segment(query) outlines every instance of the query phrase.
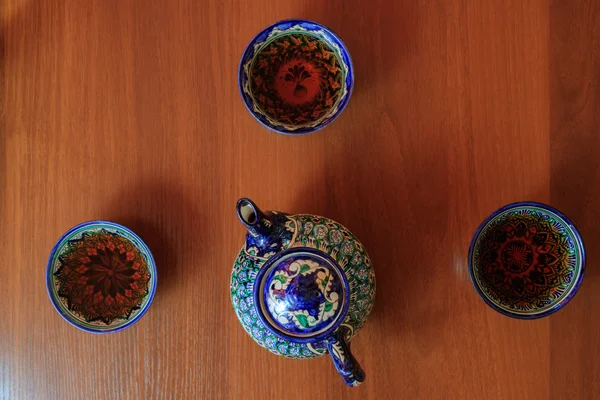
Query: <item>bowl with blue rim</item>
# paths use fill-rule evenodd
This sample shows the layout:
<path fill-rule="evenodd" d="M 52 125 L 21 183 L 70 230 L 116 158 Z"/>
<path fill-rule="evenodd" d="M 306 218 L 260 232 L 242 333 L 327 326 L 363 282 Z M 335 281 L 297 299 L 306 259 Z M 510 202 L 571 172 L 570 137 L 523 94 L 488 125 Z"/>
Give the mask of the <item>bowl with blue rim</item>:
<path fill-rule="evenodd" d="M 517 202 L 502 207 L 491 214 L 481 223 L 474 235 L 470 245 L 468 260 L 469 271 L 472 283 L 476 291 L 486 304 L 496 311 L 507 316 L 520 319 L 535 319 L 549 316 L 564 307 L 576 294 L 583 280 L 585 268 L 585 250 L 582 238 L 574 224 L 560 211 L 550 206 L 535 202 Z"/>
<path fill-rule="evenodd" d="M 312 133 L 325 127 L 337 119 L 346 107 L 352 94 L 354 79 L 352 63 L 347 48 L 339 37 L 331 30 L 316 22 L 299 19 L 290 19 L 277 22 L 260 31 L 250 42 L 243 53 L 239 67 L 239 89 L 245 106 L 255 119 L 268 128 L 281 134 L 296 135 Z"/>
<path fill-rule="evenodd" d="M 48 294 L 52 304 L 60 316 L 70 324 L 84 331 L 94 333 L 111 333 L 126 329 L 138 321 L 148 310 L 153 300 L 157 284 L 157 271 L 154 259 L 148 247 L 136 233 L 122 225 L 108 221 L 95 220 L 83 223 L 72 228 L 62 235 L 51 251 L 46 268 L 46 281 Z"/>

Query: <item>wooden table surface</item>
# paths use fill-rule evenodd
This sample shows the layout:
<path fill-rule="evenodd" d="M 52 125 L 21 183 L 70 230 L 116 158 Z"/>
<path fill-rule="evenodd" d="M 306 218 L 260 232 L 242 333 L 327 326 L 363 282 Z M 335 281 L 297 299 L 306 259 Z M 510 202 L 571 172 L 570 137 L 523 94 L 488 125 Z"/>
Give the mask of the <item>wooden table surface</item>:
<path fill-rule="evenodd" d="M 600 395 L 600 228 L 600 1 L 364 0 L 299 1 L 165 0 L 56 1 L 5 0 L 1 6 L 0 79 L 0 224 L 1 234 L 0 397 L 7 399 L 234 399 L 320 398 L 329 399 L 598 399 Z M 261 349 L 241 328 L 230 304 L 229 284 L 232 262 L 243 241 L 244 229 L 235 216 L 235 201 L 247 195 L 265 209 L 322 214 L 343 223 L 359 237 L 371 255 L 377 276 L 377 301 L 368 323 L 353 342 L 354 352 L 368 375 L 360 388 L 346 388 L 327 357 L 308 361 L 287 360 Z M 512 320 L 489 309 L 472 289 L 467 270 L 467 248 L 473 232 L 486 215 L 508 202 L 538 200 L 559 208 L 579 226 L 588 252 L 587 274 L 576 298 L 558 314 L 536 321 Z M 246 110 L 237 91 L 237 64 L 247 42 L 266 25 L 288 17 L 313 18 L 340 34 L 353 56 L 356 80 L 352 101 L 339 120 L 323 131 L 302 137 L 288 137 L 265 130 Z M 90 219 L 108 219 L 127 225 L 142 236 L 154 253 L 159 269 L 159 288 L 149 312 L 132 328 L 110 335 L 92 335 L 71 327 L 53 310 L 44 286 L 47 257 L 56 240 L 70 227 Z"/>

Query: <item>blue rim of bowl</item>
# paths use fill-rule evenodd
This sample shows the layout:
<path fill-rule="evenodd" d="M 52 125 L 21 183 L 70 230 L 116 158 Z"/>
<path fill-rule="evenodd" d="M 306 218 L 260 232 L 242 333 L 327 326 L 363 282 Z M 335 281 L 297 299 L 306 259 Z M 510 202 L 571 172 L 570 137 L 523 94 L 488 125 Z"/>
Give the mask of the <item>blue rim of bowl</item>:
<path fill-rule="evenodd" d="M 242 54 L 238 68 L 238 88 L 244 104 L 249 113 L 263 126 L 272 131 L 281 134 L 292 136 L 300 136 L 316 132 L 324 128 L 334 122 L 343 112 L 348 104 L 354 88 L 354 77 L 352 60 L 349 52 L 345 44 L 336 33 L 319 23 L 311 20 L 303 19 L 285 19 L 274 23 L 265 28 L 255 35 L 247 45 Z M 256 42 L 258 37 L 273 29 L 285 24 L 296 24 L 294 23 L 303 24 L 301 23 L 313 24 L 319 27 L 337 41 L 342 55 L 347 57 L 348 73 L 346 80 L 350 82 L 346 96 L 340 101 L 336 114 L 323 121 L 317 127 L 309 128 L 302 128 L 293 131 L 281 130 L 267 124 L 258 117 L 251 108 L 244 95 L 242 84 L 244 73 L 243 69 L 244 61 L 249 52 L 253 51 L 252 47 Z"/>
<path fill-rule="evenodd" d="M 295 343 L 313 343 L 320 342 L 330 337 L 338 328 L 346 317 L 349 306 L 349 302 L 350 290 L 347 278 L 343 270 L 335 260 L 329 255 L 311 248 L 305 247 L 295 247 L 286 250 L 272 257 L 262 266 L 257 275 L 254 287 L 253 298 L 258 317 L 267 329 L 276 336 L 284 340 Z M 267 271 L 281 258 L 294 253 L 308 253 L 324 259 L 332 265 L 337 271 L 338 275 L 342 278 L 342 282 L 344 293 L 344 302 L 343 307 L 334 324 L 325 331 L 309 337 L 300 337 L 287 335 L 274 327 L 268 320 L 264 314 L 261 305 L 262 281 Z"/>
<path fill-rule="evenodd" d="M 48 261 L 46 271 L 46 287 L 48 295 L 53 306 L 60 316 L 71 325 L 81 330 L 92 333 L 99 334 L 104 334 L 117 332 L 129 327 L 138 321 L 146 313 L 154 299 L 157 285 L 157 273 L 155 261 L 151 252 L 147 245 L 138 235 L 128 228 L 124 226 L 114 222 L 102 220 L 93 220 L 76 225 L 61 236 L 52 249 Z M 79 324 L 64 312 L 57 303 L 58 299 L 52 294 L 52 261 L 56 253 L 59 249 L 59 245 L 64 245 L 66 240 L 73 232 L 82 228 L 95 225 L 101 225 L 113 227 L 123 231 L 130 235 L 137 240 L 138 240 L 142 251 L 146 253 L 149 259 L 149 267 L 152 274 L 153 284 L 146 305 L 128 322 L 113 329 L 102 330 L 98 330 L 85 327 Z"/>
<path fill-rule="evenodd" d="M 498 209 L 484 219 L 475 232 L 472 239 L 469 247 L 468 262 L 468 268 L 471 282 L 473 286 L 478 294 L 486 304 L 496 311 L 506 316 L 517 319 L 530 320 L 542 318 L 551 315 L 559 310 L 569 303 L 578 291 L 582 283 L 585 271 L 585 250 L 583 241 L 579 232 L 570 219 L 557 209 L 545 204 L 537 202 L 526 201 L 524 202 L 516 202 L 508 204 Z M 486 297 L 477 283 L 474 273 L 472 259 L 475 244 L 483 228 L 494 218 L 500 214 L 508 210 L 522 207 L 535 207 L 543 209 L 561 218 L 573 233 L 576 240 L 576 244 L 580 249 L 581 256 L 580 267 L 580 273 L 570 293 L 552 308 L 537 314 L 526 315 L 510 312 L 498 306 Z"/>

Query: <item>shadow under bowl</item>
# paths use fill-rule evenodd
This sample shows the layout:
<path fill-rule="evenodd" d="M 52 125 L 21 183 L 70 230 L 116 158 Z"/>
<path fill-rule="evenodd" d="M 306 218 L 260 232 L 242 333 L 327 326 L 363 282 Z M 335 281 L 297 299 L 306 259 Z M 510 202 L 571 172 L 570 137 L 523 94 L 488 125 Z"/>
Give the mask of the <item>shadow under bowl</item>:
<path fill-rule="evenodd" d="M 253 38 L 244 51 L 239 66 L 239 89 L 246 108 L 264 126 L 278 133 L 296 135 L 311 133 L 321 129 L 333 122 L 343 111 L 348 103 L 353 89 L 354 77 L 351 59 L 346 47 L 337 35 L 324 26 L 312 21 L 297 19 L 291 19 L 278 22 L 264 29 Z"/>
<path fill-rule="evenodd" d="M 519 202 L 504 206 L 487 217 L 477 229 L 470 245 L 468 263 L 472 284 L 482 299 L 493 309 L 507 316 L 522 319 L 533 319 L 545 317 L 559 310 L 570 301 L 579 289 L 584 275 L 585 263 L 585 249 L 579 233 L 571 221 L 559 211 L 547 205 L 533 202 Z"/>

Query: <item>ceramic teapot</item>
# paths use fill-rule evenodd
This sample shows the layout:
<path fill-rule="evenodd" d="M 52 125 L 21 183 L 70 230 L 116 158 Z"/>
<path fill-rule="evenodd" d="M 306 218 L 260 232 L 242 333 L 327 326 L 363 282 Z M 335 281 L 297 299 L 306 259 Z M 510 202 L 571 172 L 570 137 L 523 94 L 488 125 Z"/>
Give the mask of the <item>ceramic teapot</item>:
<path fill-rule="evenodd" d="M 236 313 L 243 327 L 258 344 L 272 352 L 289 358 L 304 359 L 314 358 L 329 353 L 333 360 L 335 367 L 349 386 L 357 386 L 364 380 L 365 374 L 350 351 L 350 341 L 364 324 L 372 309 L 375 293 L 375 278 L 370 259 L 360 242 L 343 226 L 327 218 L 308 214 L 290 215 L 273 211 L 263 213 L 250 199 L 242 198 L 237 203 L 237 215 L 248 231 L 245 242 L 234 263 L 231 279 L 231 298 Z"/>

